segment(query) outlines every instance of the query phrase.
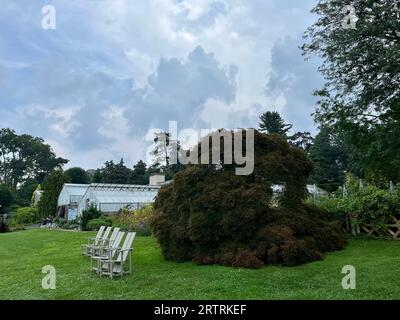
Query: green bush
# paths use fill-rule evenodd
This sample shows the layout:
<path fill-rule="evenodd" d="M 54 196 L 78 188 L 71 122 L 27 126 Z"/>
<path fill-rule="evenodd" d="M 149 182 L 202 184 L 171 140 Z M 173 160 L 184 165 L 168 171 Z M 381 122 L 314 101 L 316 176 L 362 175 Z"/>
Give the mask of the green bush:
<path fill-rule="evenodd" d="M 10 231 L 12 232 L 16 231 L 20 231 L 25 230 L 25 226 L 22 224 L 18 224 L 14 222 L 12 222 L 9 226 Z"/>
<path fill-rule="evenodd" d="M 118 227 L 123 231 L 136 232 L 138 236 L 151 236 L 150 221 L 154 213 L 154 209 L 152 205 L 150 205 L 145 207 L 138 210 L 131 211 L 126 208 L 122 209 L 118 214 L 111 217 L 113 224 L 113 226 Z"/>
<path fill-rule="evenodd" d="M 105 226 L 107 227 L 112 226 L 112 220 L 103 216 L 102 217 L 90 220 L 87 224 L 86 229 L 87 230 L 98 230 L 101 226 Z"/>
<path fill-rule="evenodd" d="M 69 221 L 66 219 L 59 219 L 57 222 L 55 219 L 55 222 L 61 230 L 62 229 L 71 230 L 75 229 L 79 229 L 80 227 L 80 225 L 78 221 L 77 220 L 73 220 Z"/>
<path fill-rule="evenodd" d="M 118 227 L 123 231 L 131 232 L 134 231 L 135 223 L 135 217 L 133 213 L 126 208 L 123 208 L 118 214 L 111 216 L 112 223 L 114 227 Z"/>
<path fill-rule="evenodd" d="M 66 224 L 68 223 L 68 220 L 65 218 L 55 217 L 53 221 L 56 225 L 57 224 L 58 227 L 61 228 Z"/>
<path fill-rule="evenodd" d="M 377 229 L 384 227 L 385 224 L 393 223 L 392 216 L 400 216 L 400 197 L 398 193 L 391 194 L 389 191 L 380 189 L 373 186 L 368 186 L 343 201 L 346 205 L 346 210 L 351 214 L 351 218 L 359 224 L 373 224 Z"/>
<path fill-rule="evenodd" d="M 31 224 L 39 221 L 38 212 L 37 208 L 33 207 L 23 207 L 16 210 L 16 213 L 13 220 L 14 224 L 20 224 L 22 225 Z"/>
<path fill-rule="evenodd" d="M 367 224 L 372 226 L 378 230 L 383 230 L 387 227 L 384 225 L 393 223 L 392 217 L 400 217 L 400 193 L 397 191 L 391 193 L 389 190 L 381 189 L 375 186 L 368 185 L 362 188 L 353 188 L 345 197 L 341 196 L 338 196 L 334 198 L 320 197 L 317 202 L 317 205 L 325 209 L 335 217 L 342 221 L 343 225 L 345 223 L 345 219 L 349 219 L 353 226 L 358 226 Z"/>
<path fill-rule="evenodd" d="M 215 165 L 189 165 L 175 176 L 173 182 L 162 187 L 157 196 L 154 206 L 155 212 L 151 221 L 152 230 L 160 245 L 165 259 L 176 261 L 193 261 L 200 264 L 218 264 L 237 267 L 256 268 L 269 264 L 294 265 L 322 259 L 324 252 L 342 249 L 347 242 L 338 222 L 332 221 L 327 211 L 305 203 L 307 180 L 313 169 L 313 165 L 306 155 L 298 149 L 291 146 L 281 136 L 261 134 L 255 130 L 254 152 L 254 172 L 246 176 L 236 175 L 236 165 L 225 164 Z M 285 184 L 285 190 L 274 206 L 271 185 L 275 183 Z M 222 146 L 220 158 L 223 159 L 224 151 Z M 243 146 L 247 144 L 243 137 Z"/>
<path fill-rule="evenodd" d="M 99 218 L 103 214 L 97 208 L 92 206 L 92 207 L 87 210 L 83 211 L 80 221 L 81 229 L 84 231 L 88 231 L 87 226 L 88 222 L 91 220 Z"/>

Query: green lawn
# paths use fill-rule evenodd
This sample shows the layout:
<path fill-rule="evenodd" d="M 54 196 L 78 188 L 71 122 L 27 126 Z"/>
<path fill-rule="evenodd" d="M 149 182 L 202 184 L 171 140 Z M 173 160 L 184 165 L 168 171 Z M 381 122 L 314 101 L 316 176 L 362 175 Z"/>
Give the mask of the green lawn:
<path fill-rule="evenodd" d="M 90 261 L 80 254 L 80 246 L 92 233 L 37 230 L 0 234 L 0 299 L 400 299 L 400 243 L 392 241 L 352 240 L 344 251 L 328 253 L 324 260 L 295 267 L 268 266 L 259 270 L 238 269 L 218 266 L 200 266 L 189 263 L 177 263 L 165 261 L 155 240 L 149 237 L 137 237 L 134 243 L 134 275 L 116 279 L 100 278 L 89 271 Z M 346 264 L 354 265 L 357 270 L 357 290 L 343 290 L 341 286 L 341 269 Z M 44 290 L 41 286 L 42 275 L 41 270 L 44 265 L 53 265 L 57 271 L 57 290 Z"/>

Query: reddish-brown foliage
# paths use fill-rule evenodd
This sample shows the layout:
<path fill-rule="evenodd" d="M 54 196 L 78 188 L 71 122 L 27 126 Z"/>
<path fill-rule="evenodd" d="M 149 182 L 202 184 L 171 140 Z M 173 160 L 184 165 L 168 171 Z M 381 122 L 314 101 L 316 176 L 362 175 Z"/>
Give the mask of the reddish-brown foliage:
<path fill-rule="evenodd" d="M 266 264 L 294 265 L 321 259 L 323 252 L 343 248 L 347 242 L 337 223 L 331 221 L 326 212 L 313 206 L 303 204 L 306 193 L 306 182 L 313 169 L 312 163 L 303 152 L 291 146 L 281 137 L 274 135 L 268 135 L 255 132 L 255 166 L 253 174 L 246 176 L 235 176 L 235 165 L 223 165 L 219 167 L 212 165 L 190 165 L 183 171 L 177 174 L 173 182 L 162 188 L 155 202 L 155 212 L 151 225 L 166 258 L 175 261 L 193 261 L 200 264 L 218 264 L 237 267 L 258 268 Z M 285 183 L 285 193 L 280 197 L 278 206 L 273 205 L 271 187 L 272 183 Z"/>

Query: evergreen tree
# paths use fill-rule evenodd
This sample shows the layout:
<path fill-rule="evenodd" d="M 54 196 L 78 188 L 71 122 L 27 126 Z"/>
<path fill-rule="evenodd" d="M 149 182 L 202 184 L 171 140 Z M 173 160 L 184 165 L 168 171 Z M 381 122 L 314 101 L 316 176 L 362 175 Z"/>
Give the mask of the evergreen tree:
<path fill-rule="evenodd" d="M 145 185 L 148 184 L 147 170 L 147 166 L 145 162 L 141 160 L 139 160 L 135 166 L 134 164 L 134 168 L 132 172 L 130 182 L 133 184 Z"/>
<path fill-rule="evenodd" d="M 311 182 L 328 191 L 334 191 L 344 183 L 346 164 L 346 154 L 344 149 L 339 140 L 332 133 L 328 128 L 323 127 L 315 138 L 314 143 L 310 149 L 310 158 L 314 161 L 315 167 L 315 171 L 311 178 Z"/>
<path fill-rule="evenodd" d="M 271 112 L 272 111 L 267 111 L 260 116 L 260 131 L 271 134 L 277 134 L 286 137 L 289 130 L 291 130 L 292 126 L 291 124 L 286 124 L 284 120 L 279 113 L 275 111 Z"/>
<path fill-rule="evenodd" d="M 40 201 L 38 205 L 38 210 L 39 216 L 43 218 L 49 215 L 55 216 L 57 213 L 57 205 L 58 197 L 62 189 L 64 184 L 70 182 L 69 177 L 61 170 L 54 170 L 45 180 L 43 184 L 43 194 Z"/>

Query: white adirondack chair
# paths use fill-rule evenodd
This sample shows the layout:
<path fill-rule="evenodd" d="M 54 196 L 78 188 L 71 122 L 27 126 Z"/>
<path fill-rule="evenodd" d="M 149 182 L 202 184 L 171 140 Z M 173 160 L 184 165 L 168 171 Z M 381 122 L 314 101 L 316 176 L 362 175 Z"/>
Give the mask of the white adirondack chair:
<path fill-rule="evenodd" d="M 91 255 L 89 256 L 96 256 L 100 255 L 100 254 L 104 247 L 105 248 L 114 246 L 118 246 L 120 244 L 116 245 L 114 243 L 119 233 L 120 233 L 120 229 L 119 227 L 115 227 L 113 231 L 110 238 L 108 239 L 103 240 L 99 241 L 98 245 L 93 247 L 91 251 Z"/>
<path fill-rule="evenodd" d="M 83 255 L 87 255 L 88 253 L 88 247 L 92 245 L 98 245 L 102 238 L 105 228 L 105 226 L 101 226 L 98 231 L 97 235 L 93 238 L 88 238 L 88 243 L 86 244 L 82 244 L 81 249 L 82 247 L 82 253 Z"/>
<path fill-rule="evenodd" d="M 122 276 L 125 274 L 132 274 L 132 244 L 136 235 L 136 232 L 129 232 L 126 237 L 123 246 L 120 248 L 112 248 L 117 250 L 114 253 L 114 257 L 107 256 L 107 259 L 98 259 L 98 269 L 100 277 L 103 275 L 108 275 L 111 279 L 115 276 Z M 125 271 L 124 266 L 125 262 L 129 257 L 129 271 Z"/>
<path fill-rule="evenodd" d="M 112 227 L 107 227 L 100 239 L 94 243 L 87 246 L 86 252 L 86 256 L 88 256 L 90 257 L 93 253 L 95 249 L 96 248 L 102 244 L 103 242 L 107 240 L 110 233 L 112 229 Z"/>
<path fill-rule="evenodd" d="M 99 275 L 99 260 L 109 260 L 114 259 L 115 256 L 123 238 L 125 234 L 124 232 L 118 232 L 114 240 L 113 241 L 114 246 L 102 247 L 99 250 L 98 255 L 94 256 L 93 254 L 91 257 L 91 270 L 97 272 Z M 97 262 L 95 267 L 94 264 L 95 260 Z"/>

